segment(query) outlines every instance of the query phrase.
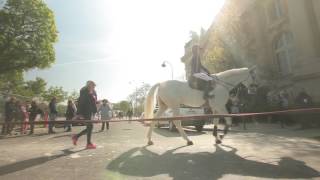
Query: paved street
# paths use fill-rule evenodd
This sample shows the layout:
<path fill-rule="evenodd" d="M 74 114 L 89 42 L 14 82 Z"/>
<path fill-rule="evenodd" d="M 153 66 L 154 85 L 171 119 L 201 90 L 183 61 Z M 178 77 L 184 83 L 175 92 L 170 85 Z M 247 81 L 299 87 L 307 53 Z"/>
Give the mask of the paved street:
<path fill-rule="evenodd" d="M 217 146 L 213 144 L 213 139 L 209 128 L 203 133 L 198 133 L 192 130 L 188 130 L 188 134 L 194 142 L 194 146 L 185 146 L 185 141 L 180 138 L 177 133 L 169 132 L 165 129 L 156 129 L 153 138 L 155 145 L 146 147 L 146 127 L 139 123 L 117 123 L 111 125 L 111 131 L 98 133 L 96 128 L 92 138 L 99 147 L 95 150 L 84 150 L 86 137 L 81 138 L 77 147 L 71 146 L 70 133 L 60 133 L 53 135 L 46 135 L 43 129 L 38 129 L 35 136 L 13 137 L 0 139 L 0 179 L 11 180 L 46 180 L 77 179 L 82 180 L 153 179 L 158 180 L 172 179 L 176 180 L 213 179 L 314 179 L 320 178 L 320 141 L 308 137 L 320 136 L 319 128 L 307 131 L 282 129 L 274 125 L 270 125 L 245 131 L 236 129 L 227 136 L 222 145 Z M 73 132 L 79 132 L 82 127 L 76 127 Z"/>

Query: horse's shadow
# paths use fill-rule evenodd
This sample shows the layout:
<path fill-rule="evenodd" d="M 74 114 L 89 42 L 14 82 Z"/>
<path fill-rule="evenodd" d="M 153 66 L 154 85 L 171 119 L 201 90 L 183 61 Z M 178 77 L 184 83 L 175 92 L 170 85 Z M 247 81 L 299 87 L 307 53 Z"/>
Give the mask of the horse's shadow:
<path fill-rule="evenodd" d="M 174 132 L 169 131 L 169 129 L 165 128 L 155 128 L 153 131 L 158 134 L 165 137 L 181 137 L 181 136 L 178 131 L 174 131 Z M 189 136 L 198 136 L 206 133 L 203 132 L 199 132 L 192 130 L 188 129 L 184 129 L 185 133 Z"/>
<path fill-rule="evenodd" d="M 280 159 L 277 165 L 251 160 L 246 159 L 236 154 L 237 149 L 227 146 L 232 150 L 228 151 L 220 146 L 216 146 L 216 151 L 213 153 L 206 152 L 194 153 L 175 153 L 173 152 L 179 148 L 168 151 L 160 155 L 150 151 L 146 147 L 138 148 L 134 148 L 124 153 L 110 163 L 107 167 L 108 170 L 118 172 L 125 175 L 143 177 L 150 177 L 162 174 L 167 174 L 175 180 L 196 179 L 217 179 L 229 174 L 230 175 L 234 175 L 249 176 L 265 178 L 296 178 L 309 179 L 315 177 L 320 177 L 320 173 L 316 170 L 306 165 L 304 162 L 293 159 L 289 157 L 284 157 Z"/>

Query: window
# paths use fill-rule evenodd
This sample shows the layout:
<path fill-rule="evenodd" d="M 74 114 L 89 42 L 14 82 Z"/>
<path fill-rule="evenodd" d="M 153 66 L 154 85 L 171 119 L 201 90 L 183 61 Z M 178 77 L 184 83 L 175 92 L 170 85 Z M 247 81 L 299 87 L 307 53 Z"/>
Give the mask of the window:
<path fill-rule="evenodd" d="M 275 0 L 269 5 L 268 10 L 269 22 L 273 22 L 278 19 L 282 17 L 284 14 L 284 8 L 282 0 Z"/>
<path fill-rule="evenodd" d="M 287 75 L 291 73 L 291 61 L 294 57 L 293 38 L 292 33 L 282 33 L 276 41 L 275 40 L 274 48 L 276 60 L 278 64 L 280 73 L 283 75 Z"/>

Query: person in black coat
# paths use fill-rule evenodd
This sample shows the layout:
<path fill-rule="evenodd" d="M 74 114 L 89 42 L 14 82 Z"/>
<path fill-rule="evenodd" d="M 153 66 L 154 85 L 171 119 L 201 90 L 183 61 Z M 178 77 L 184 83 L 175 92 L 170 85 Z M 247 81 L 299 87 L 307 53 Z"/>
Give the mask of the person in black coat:
<path fill-rule="evenodd" d="M 76 113 L 76 109 L 77 111 L 75 104 L 71 101 L 73 100 L 68 100 L 68 103 L 66 112 L 65 117 L 66 117 L 66 121 L 72 120 Z M 70 132 L 71 130 L 71 123 L 67 122 L 65 124 L 65 128 L 64 126 L 65 130 L 67 128 L 66 132 Z"/>
<path fill-rule="evenodd" d="M 200 57 L 200 51 L 199 53 L 200 47 L 198 45 L 194 45 L 192 48 L 192 51 L 193 55 L 191 61 L 191 75 L 193 75 L 197 73 L 204 73 L 208 75 L 210 75 L 210 74 L 209 70 L 205 68 L 202 64 L 199 55 Z"/>
<path fill-rule="evenodd" d="M 43 111 L 40 109 L 35 101 L 32 101 L 31 104 L 31 108 L 28 110 L 29 114 L 30 131 L 29 135 L 33 134 L 34 132 L 34 123 L 37 116 L 38 115 L 43 115 Z"/>
<path fill-rule="evenodd" d="M 56 108 L 57 101 L 55 97 L 53 97 L 50 102 L 49 105 L 49 114 L 50 120 L 48 128 L 48 133 L 51 134 L 56 133 L 53 131 L 54 123 L 53 121 L 55 121 L 58 114 L 57 107 Z"/>
<path fill-rule="evenodd" d="M 5 101 L 5 123 L 9 123 L 7 124 L 3 124 L 2 129 L 2 130 L 1 134 L 6 135 L 10 133 L 12 124 L 11 123 L 14 117 L 15 109 L 15 101 L 16 101 L 15 97 L 11 97 L 6 103 Z"/>
<path fill-rule="evenodd" d="M 189 78 L 189 84 L 191 84 L 191 88 L 195 80 L 197 88 L 196 86 L 195 88 L 199 89 L 204 90 L 204 93 L 203 98 L 206 99 L 210 98 L 209 92 L 214 88 L 215 82 L 214 84 L 214 80 L 211 76 L 209 70 L 204 67 L 201 62 L 200 57 L 200 48 L 197 44 L 192 47 L 192 51 L 193 55 L 191 61 L 191 75 Z"/>
<path fill-rule="evenodd" d="M 97 95 L 95 91 L 95 83 L 92 81 L 88 81 L 85 87 L 83 87 L 80 91 L 80 96 L 78 102 L 78 106 L 77 115 L 86 120 L 91 120 L 92 116 L 96 113 L 97 113 L 97 108 L 96 103 L 97 99 Z M 74 146 L 75 144 L 76 146 L 78 138 L 85 134 L 87 134 L 87 149 L 94 149 L 97 147 L 91 141 L 91 137 L 92 133 L 93 125 L 92 123 L 86 123 L 86 129 L 85 129 L 78 134 L 73 136 L 72 138 Z"/>

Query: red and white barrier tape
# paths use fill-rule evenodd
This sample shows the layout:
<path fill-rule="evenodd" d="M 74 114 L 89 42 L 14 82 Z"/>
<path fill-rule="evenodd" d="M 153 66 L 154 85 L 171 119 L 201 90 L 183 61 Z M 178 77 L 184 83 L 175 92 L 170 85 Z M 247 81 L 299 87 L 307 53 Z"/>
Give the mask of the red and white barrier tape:
<path fill-rule="evenodd" d="M 129 119 L 123 120 L 112 119 L 110 120 L 68 120 L 46 121 L 40 121 L 30 122 L 29 120 L 28 124 L 37 124 L 50 123 L 54 124 L 75 123 L 94 123 L 115 122 L 131 122 L 135 121 L 139 122 L 150 121 L 166 121 L 179 120 L 183 121 L 192 120 L 203 120 L 207 118 L 212 118 L 233 117 L 244 117 L 261 116 L 276 115 L 293 114 L 297 114 L 316 113 L 320 113 L 320 108 L 306 108 L 302 109 L 294 109 L 290 110 L 274 111 L 267 112 L 251 113 L 228 114 L 211 114 L 201 115 L 183 116 L 169 117 L 153 118 L 137 119 L 127 120 Z M 7 124 L 21 124 L 26 122 L 0 122 L 0 125 Z"/>

